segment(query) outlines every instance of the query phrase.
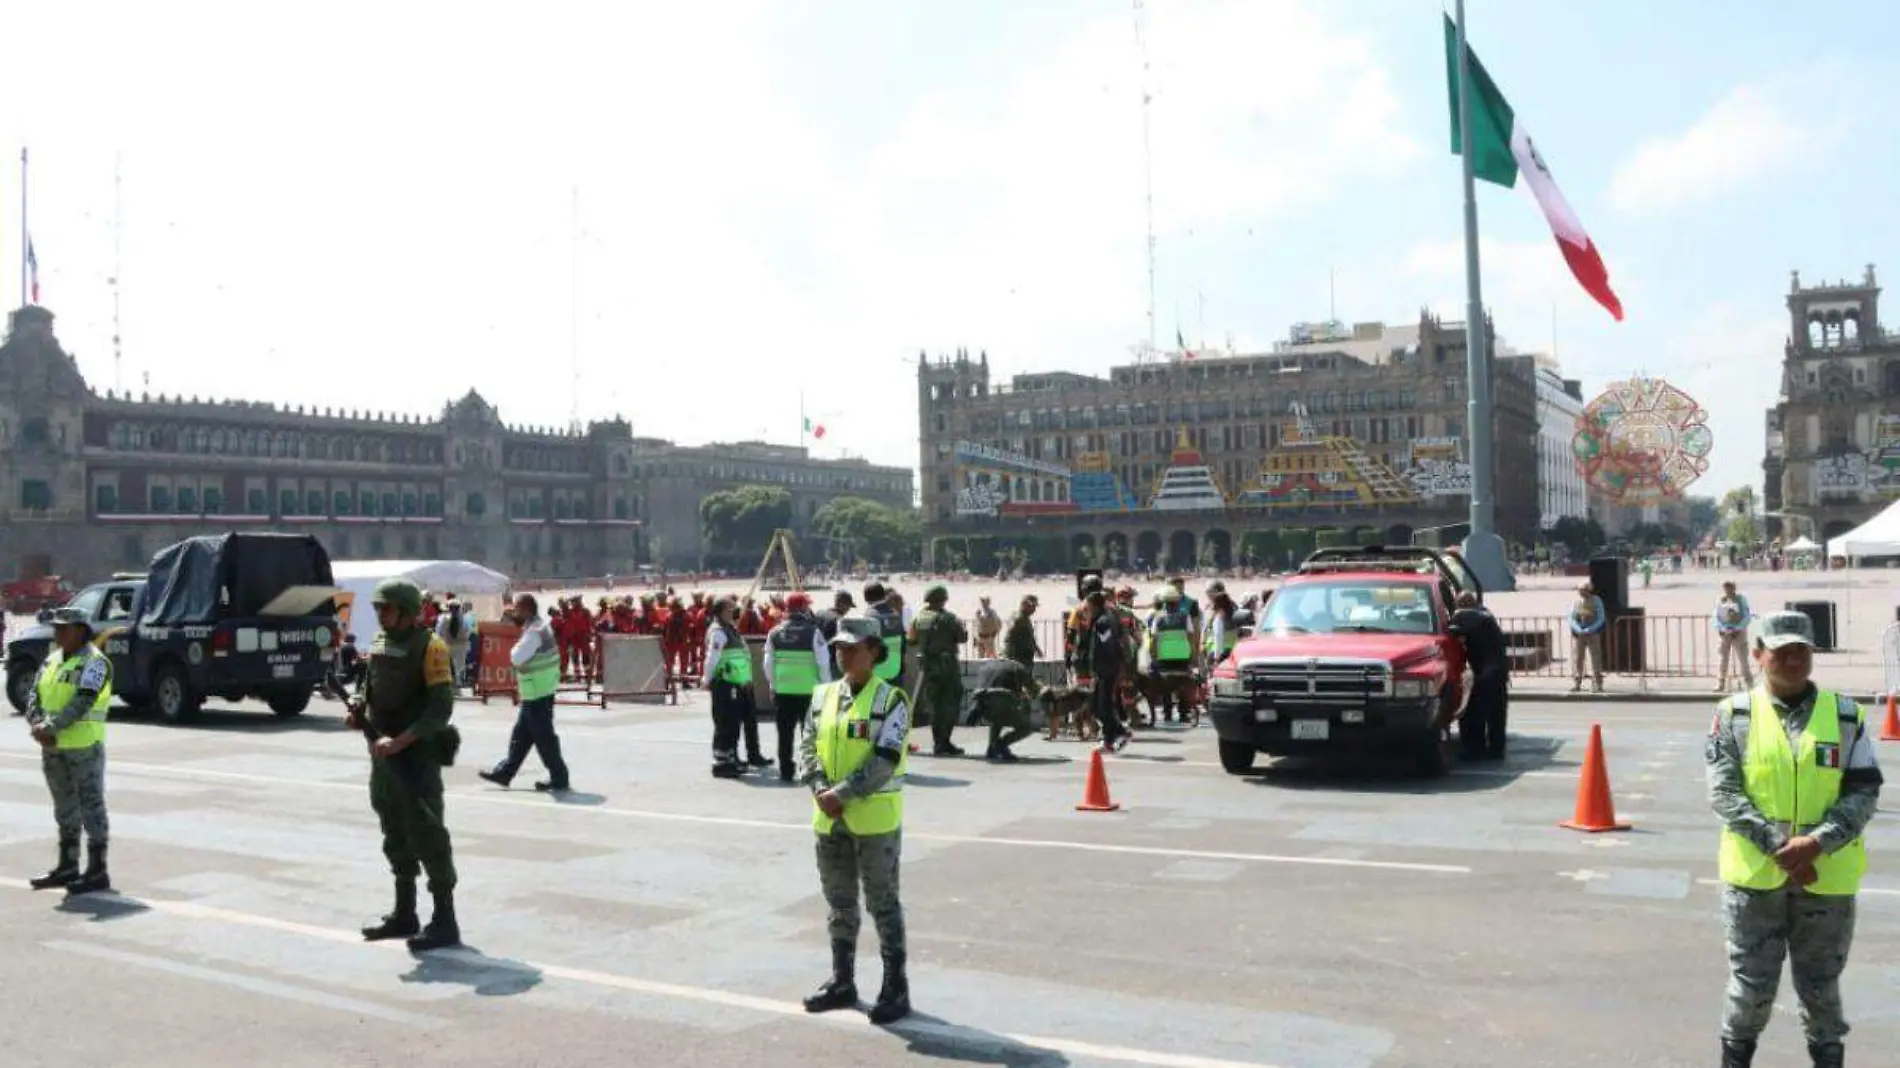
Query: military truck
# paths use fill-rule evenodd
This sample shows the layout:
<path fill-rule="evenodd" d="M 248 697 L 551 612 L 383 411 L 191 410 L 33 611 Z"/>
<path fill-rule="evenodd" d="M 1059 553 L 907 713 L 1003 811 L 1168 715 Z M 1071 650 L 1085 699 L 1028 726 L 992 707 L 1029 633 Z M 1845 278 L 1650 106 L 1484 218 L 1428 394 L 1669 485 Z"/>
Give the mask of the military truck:
<path fill-rule="evenodd" d="M 207 698 L 262 700 L 279 716 L 303 713 L 335 655 L 340 636 L 334 599 L 342 591 L 334 585 L 329 557 L 319 540 L 305 535 L 229 533 L 188 539 L 160 550 L 144 576 L 123 575 L 83 589 L 65 606 L 82 610 L 93 622 L 95 641 L 113 662 L 115 693 L 133 708 L 154 710 L 167 721 L 186 722 L 194 718 Z M 8 702 L 21 711 L 52 645 L 51 610 L 43 610 L 38 623 L 8 643 L 4 652 Z"/>

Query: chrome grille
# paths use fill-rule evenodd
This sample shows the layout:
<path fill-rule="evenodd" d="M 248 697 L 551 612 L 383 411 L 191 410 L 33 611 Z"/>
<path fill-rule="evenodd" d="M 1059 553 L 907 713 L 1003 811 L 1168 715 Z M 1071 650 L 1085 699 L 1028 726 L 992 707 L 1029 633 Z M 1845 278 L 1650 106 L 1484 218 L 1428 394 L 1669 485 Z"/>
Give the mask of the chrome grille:
<path fill-rule="evenodd" d="M 1327 658 L 1267 658 L 1244 661 L 1240 666 L 1240 675 L 1250 695 L 1267 697 L 1284 702 L 1328 702 L 1390 696 L 1392 690 L 1390 666 L 1383 661 Z"/>

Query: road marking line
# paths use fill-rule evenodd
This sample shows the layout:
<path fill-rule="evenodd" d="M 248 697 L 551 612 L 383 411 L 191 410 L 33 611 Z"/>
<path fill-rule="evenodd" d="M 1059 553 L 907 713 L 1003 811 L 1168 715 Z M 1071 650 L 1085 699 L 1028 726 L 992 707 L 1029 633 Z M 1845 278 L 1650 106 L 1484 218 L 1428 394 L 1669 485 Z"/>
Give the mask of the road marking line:
<path fill-rule="evenodd" d="M 1862 887 L 1856 892 L 1861 895 L 1894 896 L 1900 898 L 1900 889 L 1894 889 Z M 1702 878 L 1694 881 L 1699 885 L 1715 886 L 1719 887 L 1728 885 L 1719 879 Z"/>
<path fill-rule="evenodd" d="M 54 940 L 43 943 L 47 948 L 96 958 L 116 964 L 138 967 L 358 1016 L 370 1017 L 412 1028 L 434 1029 L 447 1022 L 434 1017 L 391 1009 L 379 1004 L 225 970 L 217 969 L 75 941 Z"/>
<path fill-rule="evenodd" d="M 905 831 L 908 840 L 950 844 L 1047 849 L 1174 858 L 1235 860 L 1258 863 L 1338 867 L 1418 873 L 1470 875 L 1474 869 L 1463 865 L 1336 858 L 1312 856 L 1222 852 L 1042 839 L 1028 839 Z M 530 805 L 547 812 L 607 815 L 634 819 L 811 832 L 809 821 L 791 822 L 597 806 L 562 805 L 524 796 L 517 800 L 501 793 L 449 792 L 456 800 L 521 807 Z M 186 778 L 207 778 L 281 786 L 304 787 L 361 792 L 365 787 L 357 784 L 118 761 L 109 765 L 115 770 L 137 774 L 171 775 Z M 0 757 L 27 759 L 18 754 L 0 753 Z"/>
<path fill-rule="evenodd" d="M 799 1003 L 573 967 L 529 962 L 505 966 L 466 950 L 440 950 L 424 955 L 466 960 L 486 966 L 537 971 L 544 979 L 558 979 L 633 993 L 721 1006 L 863 1032 L 891 1031 L 900 1035 L 924 1035 L 964 1047 L 1022 1046 L 1037 1050 L 1160 1068 L 1282 1068 L 1266 1062 L 1244 1062 L 1188 1054 L 1106 1045 L 1042 1036 L 1004 1033 L 992 1034 L 921 1020 L 905 1020 L 885 1028 L 874 1027 L 867 1018 L 854 1014 L 810 1015 Z M 75 942 L 47 944 L 80 953 L 303 1000 L 333 1008 L 435 1027 L 439 1021 L 286 985 Z M 350 932 L 184 902 L 140 899 L 148 909 L 158 912 L 305 935 L 377 951 L 408 953 L 399 942 L 366 943 Z M 0 886 L 24 890 L 28 885 L 22 880 L 0 879 Z"/>

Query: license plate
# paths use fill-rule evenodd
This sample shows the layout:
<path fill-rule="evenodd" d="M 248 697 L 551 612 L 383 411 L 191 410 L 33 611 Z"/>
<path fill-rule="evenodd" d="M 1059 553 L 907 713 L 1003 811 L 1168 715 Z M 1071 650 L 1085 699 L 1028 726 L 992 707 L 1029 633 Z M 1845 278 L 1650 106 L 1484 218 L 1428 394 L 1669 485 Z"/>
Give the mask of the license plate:
<path fill-rule="evenodd" d="M 1259 708 L 1255 710 L 1255 718 L 1257 723 L 1268 723 L 1275 722 L 1278 717 L 1277 710 L 1270 708 Z"/>
<path fill-rule="evenodd" d="M 1295 740 L 1327 740 L 1329 736 L 1330 721 L 1315 719 L 1295 720 L 1290 723 L 1290 737 Z"/>
<path fill-rule="evenodd" d="M 272 667 L 272 677 L 281 679 L 294 677 L 295 671 L 295 666 L 288 664 L 279 664 Z"/>

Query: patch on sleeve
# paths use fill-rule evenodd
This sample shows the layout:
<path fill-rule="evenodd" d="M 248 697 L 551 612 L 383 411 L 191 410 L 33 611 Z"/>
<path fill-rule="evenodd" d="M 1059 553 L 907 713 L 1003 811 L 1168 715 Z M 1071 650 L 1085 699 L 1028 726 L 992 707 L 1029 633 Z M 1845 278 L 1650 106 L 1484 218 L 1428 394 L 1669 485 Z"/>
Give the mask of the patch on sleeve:
<path fill-rule="evenodd" d="M 102 690 L 107 681 L 109 666 L 105 658 L 101 656 L 92 658 L 83 671 L 77 685 L 77 690 L 97 694 Z"/>
<path fill-rule="evenodd" d="M 424 678 L 426 686 L 452 685 L 454 680 L 450 651 L 446 642 L 438 636 L 431 636 L 426 649 L 424 661 Z"/>

